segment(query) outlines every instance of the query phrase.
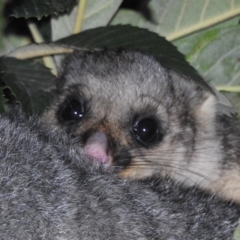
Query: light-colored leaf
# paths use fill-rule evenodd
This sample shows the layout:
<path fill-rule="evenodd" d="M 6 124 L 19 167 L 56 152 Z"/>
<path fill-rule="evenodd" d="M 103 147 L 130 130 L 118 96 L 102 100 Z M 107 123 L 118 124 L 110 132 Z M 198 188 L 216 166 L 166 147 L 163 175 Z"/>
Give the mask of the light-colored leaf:
<path fill-rule="evenodd" d="M 239 85 L 240 83 L 240 27 L 238 24 L 238 19 L 233 19 L 227 24 L 231 25 L 226 27 L 220 25 L 200 32 L 174 42 L 174 44 L 178 47 L 180 51 L 186 54 L 187 59 L 202 75 L 208 81 L 215 86 L 219 86 L 228 85 L 226 86 Z M 235 21 L 235 26 L 230 26 L 234 23 Z M 227 26 L 226 22 L 224 25 Z M 222 91 L 224 89 L 221 87 Z"/>
<path fill-rule="evenodd" d="M 236 240 L 240 240 L 240 223 L 239 223 L 234 233 L 233 239 Z"/>
<path fill-rule="evenodd" d="M 213 25 L 231 18 L 240 14 L 240 0 L 177 0 L 179 1 L 171 0 L 153 0 L 149 3 L 148 7 L 150 11 L 155 22 L 154 23 L 146 20 L 141 14 L 128 10 L 120 10 L 116 15 L 112 22 L 113 25 L 118 24 L 131 24 L 135 26 L 146 28 L 160 34 L 160 35 L 164 36 L 169 40 L 174 40 L 199 30 Z"/>
<path fill-rule="evenodd" d="M 97 0 L 99 1 L 92 0 L 88 0 L 87 2 L 82 29 L 83 30 L 107 25 L 119 7 L 122 2 L 122 0 Z M 77 6 L 68 14 L 62 14 L 58 17 L 56 17 L 52 18 L 51 22 L 52 30 L 52 40 L 54 41 L 61 38 L 66 37 L 72 34 L 73 32 L 73 28 L 75 23 L 77 11 Z"/>
<path fill-rule="evenodd" d="M 59 16 L 55 16 L 51 18 L 52 40 L 54 41 L 60 38 L 66 37 L 72 34 L 75 21 L 76 17 L 77 10 L 77 6 L 75 6 L 70 13 L 60 14 Z"/>
<path fill-rule="evenodd" d="M 123 0 L 97 0 L 99 1 L 91 0 L 87 0 L 85 12 L 82 25 L 82 30 L 103 26 L 107 25 L 117 10 L 122 1 Z M 57 17 L 51 17 L 52 39 L 53 41 L 72 35 L 74 30 L 75 22 L 77 18 L 78 6 L 76 5 L 70 13 L 62 14 Z M 63 56 L 56 56 L 54 57 L 57 68 L 59 68 L 62 60 Z"/>
<path fill-rule="evenodd" d="M 192 61 L 192 65 L 196 65 L 200 66 L 198 68 L 205 78 L 210 80 L 215 86 L 224 84 L 231 85 L 236 85 L 240 83 L 240 26 L 233 27 L 226 29 L 220 30 L 220 36 L 210 43 L 203 48 L 202 51 L 199 51 L 199 55 L 197 58 L 198 64 L 194 61 Z"/>
<path fill-rule="evenodd" d="M 97 0 L 99 1 L 92 0 L 88 0 L 86 10 L 84 17 L 84 21 L 82 30 L 90 29 L 98 27 L 107 25 L 113 16 L 116 12 L 122 2 L 122 0 Z"/>

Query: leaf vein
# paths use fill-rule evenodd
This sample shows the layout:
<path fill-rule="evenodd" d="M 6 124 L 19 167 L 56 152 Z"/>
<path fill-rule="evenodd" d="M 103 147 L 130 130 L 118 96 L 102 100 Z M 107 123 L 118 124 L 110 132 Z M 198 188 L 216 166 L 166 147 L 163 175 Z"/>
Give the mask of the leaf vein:
<path fill-rule="evenodd" d="M 105 8 L 106 8 L 113 3 L 113 0 L 112 1 L 108 1 L 107 3 L 101 5 L 100 7 L 89 13 L 84 16 L 84 19 L 90 18 L 91 17 L 97 13 L 101 11 Z"/>
<path fill-rule="evenodd" d="M 209 4 L 209 0 L 205 0 L 204 7 L 203 5 L 202 11 L 200 17 L 200 21 L 201 23 L 204 19 L 207 8 Z"/>
<path fill-rule="evenodd" d="M 240 46 L 238 46 L 236 47 L 232 49 L 230 49 L 232 50 L 228 52 L 223 55 L 209 68 L 203 75 L 206 76 L 211 70 L 212 69 L 220 63 L 223 59 L 227 57 L 234 52 L 236 52 L 239 48 L 240 50 Z"/>
<path fill-rule="evenodd" d="M 178 30 L 182 21 L 182 19 L 184 15 L 185 10 L 187 5 L 188 0 L 184 0 L 184 4 L 183 2 L 182 7 L 180 11 L 180 14 L 176 23 L 175 30 L 176 32 Z"/>

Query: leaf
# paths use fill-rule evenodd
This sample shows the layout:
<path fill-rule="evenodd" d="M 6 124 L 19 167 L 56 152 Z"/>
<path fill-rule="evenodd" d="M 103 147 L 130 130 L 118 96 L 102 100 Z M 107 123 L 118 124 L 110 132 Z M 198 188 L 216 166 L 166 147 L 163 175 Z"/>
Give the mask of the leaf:
<path fill-rule="evenodd" d="M 4 80 L 7 87 L 9 87 L 11 91 L 15 96 L 17 101 L 19 101 L 22 105 L 24 112 L 30 115 L 34 113 L 37 114 L 41 113 L 46 107 L 49 103 L 52 97 L 51 93 L 54 88 L 55 79 L 48 69 L 42 65 L 28 60 L 19 60 L 12 58 L 2 57 L 0 60 L 0 78 Z"/>
<path fill-rule="evenodd" d="M 198 74 L 195 69 L 190 66 L 185 60 L 183 55 L 177 51 L 177 49 L 169 42 L 163 38 L 154 33 L 147 30 L 129 26 L 110 26 L 106 27 L 103 27 L 87 30 L 79 34 L 73 35 L 55 42 L 67 45 L 76 47 L 90 49 L 97 48 L 101 48 L 108 47 L 106 48 L 127 47 L 133 47 L 149 53 L 156 57 L 161 63 L 165 67 L 176 71 L 188 77 L 199 84 L 205 89 L 211 92 L 213 91 Z"/>
<path fill-rule="evenodd" d="M 4 20 L 2 16 L 2 14 L 0 14 L 0 50 L 3 46 L 2 39 L 3 34 L 3 30 Z M 0 1 L 0 13 L 4 12 L 3 11 L 3 1 Z"/>
<path fill-rule="evenodd" d="M 120 24 L 129 24 L 140 27 L 145 28 L 160 34 L 160 35 L 164 36 L 169 40 L 175 40 L 189 34 L 208 27 L 231 18 L 240 14 L 240 0 L 231 1 L 227 0 L 206 0 L 202 1 L 196 0 L 180 0 L 176 1 L 170 0 L 152 0 L 148 6 L 149 10 L 152 14 L 152 18 L 154 19 L 154 23 L 147 21 L 141 14 L 128 10 L 123 9 L 118 12 L 114 18 L 111 24 L 113 25 Z"/>
<path fill-rule="evenodd" d="M 53 14 L 57 15 L 62 12 L 66 11 L 70 11 L 77 2 L 77 0 L 40 0 L 42 1 L 36 0 L 18 0 L 11 9 L 6 15 L 9 16 L 13 16 L 17 18 L 22 17 L 28 18 L 32 17 L 36 17 L 40 19 L 44 16 L 52 15 Z"/>
<path fill-rule="evenodd" d="M 111 19 L 118 9 L 120 5 L 122 2 L 122 0 L 97 0 L 99 1 L 92 0 L 88 0 L 85 15 L 84 14 L 83 30 L 95 28 L 100 26 L 104 26 L 108 24 Z"/>
<path fill-rule="evenodd" d="M 88 0 L 87 2 L 82 29 L 83 30 L 107 25 L 119 7 L 122 1 L 123 0 Z M 77 10 L 77 6 L 68 14 L 63 14 L 57 17 L 51 19 L 52 33 L 52 40 L 54 41 L 61 38 L 66 37 L 72 34 L 73 33 L 73 29 L 76 19 Z"/>
<path fill-rule="evenodd" d="M 236 240 L 240 240 L 240 222 L 239 222 L 237 227 L 234 232 L 233 239 Z"/>
<path fill-rule="evenodd" d="M 223 28 L 222 26 L 214 27 L 200 32 L 186 38 L 181 39 L 173 43 L 178 46 L 180 50 L 186 54 L 187 58 L 191 63 L 208 81 L 215 86 L 228 85 L 228 86 L 240 84 L 240 61 L 239 57 L 240 47 L 240 26 L 238 25 L 236 26 L 231 26 Z M 236 24 L 238 19 L 235 19 Z"/>

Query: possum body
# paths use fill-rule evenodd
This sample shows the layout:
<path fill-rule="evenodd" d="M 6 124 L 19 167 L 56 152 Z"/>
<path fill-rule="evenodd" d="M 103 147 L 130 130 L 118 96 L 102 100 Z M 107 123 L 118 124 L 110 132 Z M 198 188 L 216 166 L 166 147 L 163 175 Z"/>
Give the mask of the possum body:
<path fill-rule="evenodd" d="M 186 188 L 180 184 L 175 184 L 169 179 L 150 179 L 138 182 L 132 182 L 118 178 L 110 172 L 103 171 L 101 165 L 87 159 L 79 145 L 79 138 L 71 138 L 66 134 L 58 130 L 51 130 L 33 120 L 29 120 L 2 114 L 0 120 L 0 239 L 72 239 L 105 239 L 127 239 L 210 239 L 233 239 L 233 233 L 237 225 L 240 214 L 239 206 L 229 202 L 225 202 L 214 196 L 209 195 L 193 187 Z"/>

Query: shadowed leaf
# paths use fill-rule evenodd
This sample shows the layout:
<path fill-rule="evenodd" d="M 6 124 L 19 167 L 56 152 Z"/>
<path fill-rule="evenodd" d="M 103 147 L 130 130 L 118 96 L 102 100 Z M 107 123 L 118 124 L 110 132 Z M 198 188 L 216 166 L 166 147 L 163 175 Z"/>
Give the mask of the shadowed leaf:
<path fill-rule="evenodd" d="M 77 0 L 40 0 L 42 1 L 36 0 L 17 0 L 13 7 L 8 11 L 6 15 L 9 16 L 13 16 L 18 18 L 21 17 L 29 18 L 32 17 L 36 17 L 40 19 L 44 16 L 46 16 L 54 14 L 58 14 L 65 11 L 70 11 L 77 2 Z"/>
<path fill-rule="evenodd" d="M 16 101 L 20 102 L 24 111 L 25 112 L 30 115 L 34 113 L 39 114 L 45 109 L 52 97 L 51 93 L 54 88 L 54 78 L 49 69 L 38 63 L 32 61 L 26 60 L 19 60 L 12 58 L 8 58 L 0 58 L 0 78 L 4 80 L 6 85 L 16 97 Z"/>

